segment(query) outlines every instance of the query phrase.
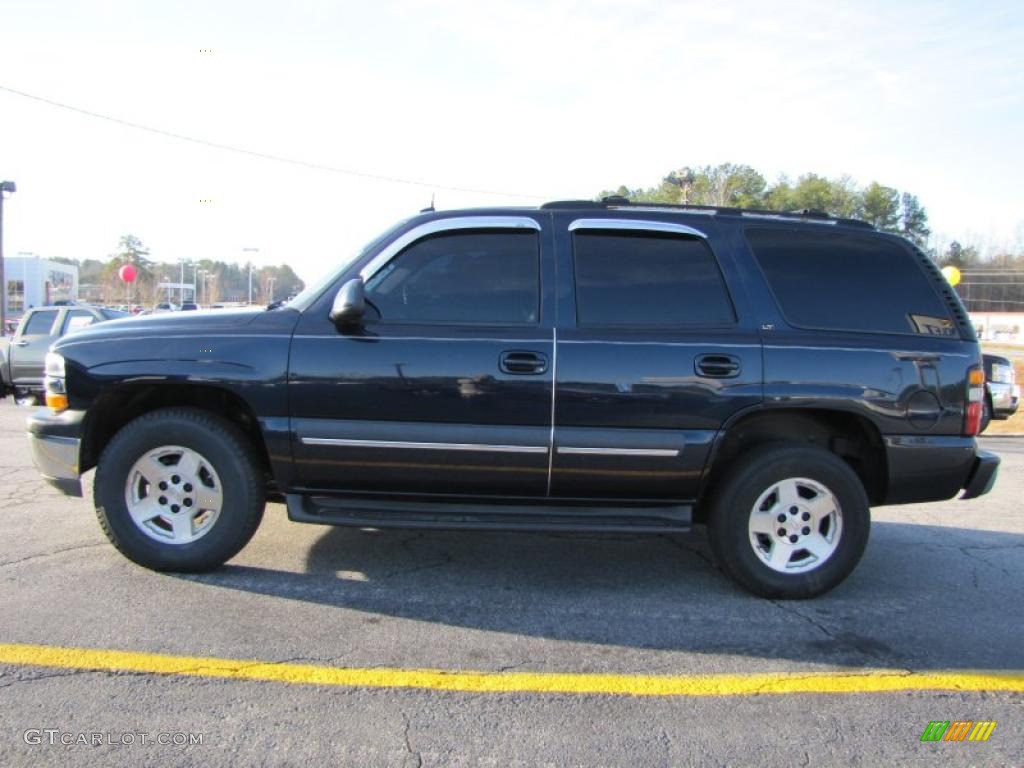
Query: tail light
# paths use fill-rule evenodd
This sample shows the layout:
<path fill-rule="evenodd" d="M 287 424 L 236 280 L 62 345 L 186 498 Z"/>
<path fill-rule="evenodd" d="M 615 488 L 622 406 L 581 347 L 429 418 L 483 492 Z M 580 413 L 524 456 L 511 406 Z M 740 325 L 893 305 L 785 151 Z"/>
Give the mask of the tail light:
<path fill-rule="evenodd" d="M 980 366 L 974 366 L 968 370 L 967 387 L 967 402 L 963 430 L 963 436 L 972 437 L 978 435 L 981 430 L 981 426 L 984 398 L 985 373 Z"/>

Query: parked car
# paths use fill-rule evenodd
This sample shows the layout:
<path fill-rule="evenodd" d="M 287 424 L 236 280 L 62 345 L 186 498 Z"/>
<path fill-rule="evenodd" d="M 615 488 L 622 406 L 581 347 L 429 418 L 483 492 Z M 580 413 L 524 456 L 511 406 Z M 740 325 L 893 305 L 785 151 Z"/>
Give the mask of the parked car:
<path fill-rule="evenodd" d="M 349 526 L 675 534 L 705 523 L 718 567 L 754 594 L 792 599 L 819 594 L 837 585 L 853 570 L 867 545 L 871 506 L 976 497 L 992 489 L 1000 458 L 977 447 L 984 386 L 981 352 L 967 313 L 929 258 L 908 242 L 863 223 L 806 211 L 798 214 L 641 204 L 610 197 L 602 202 L 559 202 L 535 208 L 427 212 L 394 226 L 343 267 L 277 309 L 170 314 L 100 325 L 57 342 L 47 360 L 47 408 L 28 420 L 30 450 L 42 475 L 66 493 L 81 495 L 80 473 L 95 467 L 94 502 L 102 529 L 123 555 L 151 569 L 191 572 L 215 568 L 239 552 L 258 527 L 267 497 L 283 498 L 292 521 Z"/>
<path fill-rule="evenodd" d="M 1012 361 L 1007 358 L 991 354 L 984 354 L 983 359 L 986 381 L 983 422 L 982 430 L 987 427 L 990 419 L 1004 420 L 1014 415 L 1018 410 L 1020 398 L 1020 387 L 1016 381 L 1016 374 Z"/>
<path fill-rule="evenodd" d="M 165 302 L 166 303 L 159 303 L 154 306 L 152 310 L 152 314 L 159 314 L 177 311 L 178 307 L 174 304 Z"/>
<path fill-rule="evenodd" d="M 191 311 L 198 310 L 198 305 L 194 302 L 183 302 L 180 307 L 180 311 Z"/>
<path fill-rule="evenodd" d="M 44 359 L 48 349 L 53 342 L 64 335 L 92 324 L 125 316 L 124 312 L 91 306 L 66 304 L 46 307 L 30 308 L 23 316 L 12 337 L 0 339 L 0 398 L 12 394 L 17 398 L 40 398 L 43 394 Z"/>

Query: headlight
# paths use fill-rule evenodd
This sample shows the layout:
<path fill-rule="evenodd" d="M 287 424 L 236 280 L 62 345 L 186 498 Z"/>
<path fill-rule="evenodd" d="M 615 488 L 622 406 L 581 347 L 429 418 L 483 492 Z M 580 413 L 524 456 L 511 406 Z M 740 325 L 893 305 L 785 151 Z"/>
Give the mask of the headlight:
<path fill-rule="evenodd" d="M 1008 365 L 1000 364 L 993 364 L 992 367 L 991 381 L 995 383 L 1011 384 L 1014 383 L 1015 375 L 1013 367 Z"/>
<path fill-rule="evenodd" d="M 65 380 L 65 361 L 62 355 L 50 351 L 44 358 L 44 367 L 45 371 L 44 384 L 46 405 L 54 412 L 58 413 L 68 408 L 68 401 Z"/>
<path fill-rule="evenodd" d="M 61 354 L 53 352 L 48 352 L 45 357 L 44 364 L 45 375 L 49 377 L 60 378 L 65 378 L 65 360 Z"/>

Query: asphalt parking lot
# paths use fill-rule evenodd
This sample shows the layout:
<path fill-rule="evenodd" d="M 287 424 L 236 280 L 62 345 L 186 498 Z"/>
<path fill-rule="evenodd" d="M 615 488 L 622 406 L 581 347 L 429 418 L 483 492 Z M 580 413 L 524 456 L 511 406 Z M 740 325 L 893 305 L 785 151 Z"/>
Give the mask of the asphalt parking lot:
<path fill-rule="evenodd" d="M 88 501 L 62 497 L 39 480 L 26 453 L 22 408 L 0 402 L 0 643 L 240 660 L 334 669 L 402 670 L 476 671 L 514 680 L 563 672 L 643 680 L 661 676 L 734 675 L 738 681 L 781 673 L 819 679 L 875 670 L 915 673 L 1024 672 L 1024 439 L 984 439 L 985 446 L 1003 455 L 1002 473 L 993 493 L 980 500 L 876 509 L 870 546 L 856 573 L 833 593 L 810 602 L 769 602 L 743 594 L 714 569 L 701 531 L 682 537 L 583 537 L 499 534 L 370 532 L 289 524 L 282 505 L 272 504 L 252 544 L 222 570 L 203 576 L 158 575 L 128 563 L 103 538 Z M 742 688 L 719 695 L 647 696 L 515 689 L 494 692 L 239 679 L 199 673 L 173 674 L 0 663 L 0 765 L 200 764 L 465 765 L 1024 765 L 1024 682 L 1011 691 L 908 690 L 879 693 L 753 693 Z M 921 733 L 932 720 L 997 721 L 989 741 L 921 743 Z M 202 744 L 122 743 L 126 734 L 202 734 Z M 33 733 L 104 734 L 99 745 L 49 743 Z"/>

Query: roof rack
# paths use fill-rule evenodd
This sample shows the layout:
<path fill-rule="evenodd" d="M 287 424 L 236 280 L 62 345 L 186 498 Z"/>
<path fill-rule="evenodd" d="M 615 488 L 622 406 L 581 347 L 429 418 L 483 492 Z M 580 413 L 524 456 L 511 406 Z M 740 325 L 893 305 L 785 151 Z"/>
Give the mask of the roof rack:
<path fill-rule="evenodd" d="M 652 202 L 633 201 L 618 195 L 603 197 L 600 201 L 590 200 L 567 200 L 550 202 L 540 205 L 541 209 L 570 209 L 589 208 L 606 209 L 630 207 L 687 211 L 695 211 L 729 215 L 744 215 L 782 217 L 834 222 L 845 225 L 869 229 L 874 229 L 873 224 L 857 219 L 831 216 L 827 212 L 815 209 L 805 209 L 794 211 L 784 211 L 763 209 Z"/>

